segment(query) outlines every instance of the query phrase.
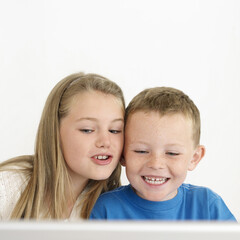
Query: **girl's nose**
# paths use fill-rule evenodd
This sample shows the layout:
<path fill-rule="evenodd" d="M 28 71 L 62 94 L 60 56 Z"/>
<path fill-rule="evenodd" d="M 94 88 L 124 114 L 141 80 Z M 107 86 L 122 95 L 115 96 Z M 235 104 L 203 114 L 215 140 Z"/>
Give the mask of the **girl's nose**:
<path fill-rule="evenodd" d="M 99 133 L 99 134 L 96 140 L 96 146 L 99 148 L 109 148 L 110 146 L 110 138 L 108 133 Z"/>

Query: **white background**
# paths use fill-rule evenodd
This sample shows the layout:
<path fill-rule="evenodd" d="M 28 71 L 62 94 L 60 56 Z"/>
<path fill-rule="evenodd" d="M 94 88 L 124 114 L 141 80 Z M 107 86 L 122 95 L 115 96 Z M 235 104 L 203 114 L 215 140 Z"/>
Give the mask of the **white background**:
<path fill-rule="evenodd" d="M 195 171 L 189 173 L 186 182 L 210 187 L 222 197 L 239 221 L 240 218 L 240 93 L 240 0 L 155 0 L 84 0 L 0 0 L 0 107 L 1 111 L 0 124 L 0 161 L 19 155 L 33 153 L 36 132 L 43 107 L 47 96 L 52 88 L 59 80 L 72 73 L 81 71 L 100 74 L 118 83 L 123 89 L 127 104 L 135 94 L 147 87 L 169 86 L 181 89 L 192 98 L 200 110 L 202 119 L 202 132 L 201 143 L 207 147 L 206 155 Z M 122 181 L 124 185 L 128 183 L 123 172 Z"/>

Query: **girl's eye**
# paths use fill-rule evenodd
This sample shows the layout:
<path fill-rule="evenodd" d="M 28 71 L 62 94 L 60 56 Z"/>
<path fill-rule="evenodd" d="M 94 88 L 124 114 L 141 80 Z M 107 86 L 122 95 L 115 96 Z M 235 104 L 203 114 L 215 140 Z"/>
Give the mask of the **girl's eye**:
<path fill-rule="evenodd" d="M 142 150 L 134 150 L 135 153 L 142 154 L 147 154 L 149 152 Z"/>
<path fill-rule="evenodd" d="M 110 130 L 108 131 L 114 134 L 117 134 L 123 132 L 120 130 Z"/>
<path fill-rule="evenodd" d="M 80 129 L 81 132 L 86 133 L 91 133 L 95 130 L 89 129 Z"/>

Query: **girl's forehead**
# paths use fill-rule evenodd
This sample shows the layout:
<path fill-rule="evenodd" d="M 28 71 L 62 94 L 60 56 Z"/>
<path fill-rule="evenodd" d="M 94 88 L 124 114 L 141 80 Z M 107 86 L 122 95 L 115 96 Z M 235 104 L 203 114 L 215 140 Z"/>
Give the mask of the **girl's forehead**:
<path fill-rule="evenodd" d="M 100 99 L 104 99 L 104 101 L 120 101 L 122 104 L 122 102 L 118 97 L 111 94 L 110 94 L 95 90 L 84 90 L 72 96 L 72 100 L 75 101 L 84 101 L 86 102 L 91 100 Z"/>
<path fill-rule="evenodd" d="M 73 97 L 69 104 L 68 109 L 68 115 L 84 115 L 88 116 L 88 117 L 97 115 L 102 114 L 121 117 L 123 118 L 124 112 L 122 103 L 114 96 L 110 94 L 107 94 L 96 91 L 86 91 L 81 93 L 80 93 Z"/>

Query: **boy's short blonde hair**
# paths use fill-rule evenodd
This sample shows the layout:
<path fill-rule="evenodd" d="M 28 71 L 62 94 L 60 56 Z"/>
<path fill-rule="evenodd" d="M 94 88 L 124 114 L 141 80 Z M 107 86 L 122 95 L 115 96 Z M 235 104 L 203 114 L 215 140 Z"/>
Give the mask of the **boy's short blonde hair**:
<path fill-rule="evenodd" d="M 193 126 L 193 137 L 194 145 L 197 146 L 200 141 L 200 131 L 201 126 L 200 119 L 200 113 L 198 109 L 194 103 L 186 94 L 179 90 L 174 88 L 166 87 L 157 87 L 153 88 L 145 89 L 134 97 L 131 101 L 126 109 L 125 118 L 125 124 L 129 116 L 134 113 L 140 111 L 148 112 L 150 111 L 154 111 L 158 112 L 162 115 L 180 113 L 192 120 Z"/>

